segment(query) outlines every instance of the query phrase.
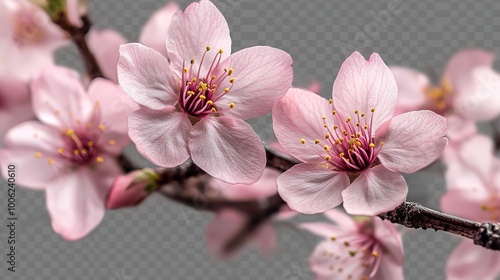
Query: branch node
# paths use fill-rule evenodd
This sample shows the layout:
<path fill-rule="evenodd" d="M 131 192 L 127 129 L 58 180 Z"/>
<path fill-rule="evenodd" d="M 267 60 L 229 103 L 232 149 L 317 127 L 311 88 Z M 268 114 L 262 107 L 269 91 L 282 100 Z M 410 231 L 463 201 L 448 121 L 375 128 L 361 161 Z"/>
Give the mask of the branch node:
<path fill-rule="evenodd" d="M 488 249 L 495 250 L 500 250 L 500 225 L 495 223 L 482 223 L 473 238 L 475 244 L 482 246 Z"/>

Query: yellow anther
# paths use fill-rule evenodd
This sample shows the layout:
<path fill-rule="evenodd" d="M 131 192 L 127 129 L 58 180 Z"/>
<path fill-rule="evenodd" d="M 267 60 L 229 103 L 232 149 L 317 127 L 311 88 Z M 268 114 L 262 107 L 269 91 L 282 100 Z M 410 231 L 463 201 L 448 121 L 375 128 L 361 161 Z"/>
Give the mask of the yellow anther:
<path fill-rule="evenodd" d="M 59 155 L 60 154 L 64 153 L 64 148 L 59 148 L 58 151 Z"/>
<path fill-rule="evenodd" d="M 212 100 L 208 100 L 207 103 L 209 105 L 213 105 L 213 101 Z"/>
<path fill-rule="evenodd" d="M 344 244 L 346 247 L 350 246 L 350 243 L 347 241 L 345 241 Z"/>
<path fill-rule="evenodd" d="M 234 71 L 231 67 L 228 71 L 228 76 L 231 76 Z"/>
<path fill-rule="evenodd" d="M 343 136 L 348 136 L 348 134 L 346 130 L 342 130 L 342 133 L 345 135 Z"/>
<path fill-rule="evenodd" d="M 192 82 L 196 82 L 197 80 L 197 78 L 195 76 L 193 79 L 192 77 Z"/>
<path fill-rule="evenodd" d="M 385 142 L 381 142 L 380 145 L 380 146 L 384 146 Z"/>
<path fill-rule="evenodd" d="M 356 110 L 354 112 L 355 114 L 359 114 L 357 113 L 360 111 Z"/>
<path fill-rule="evenodd" d="M 219 52 L 219 54 L 222 54 L 223 53 L 223 49 L 220 49 Z"/>
<path fill-rule="evenodd" d="M 94 146 L 94 142 L 92 141 L 88 141 L 87 144 L 89 147 L 93 147 Z M 109 141 L 113 141 L 115 140 L 111 140 Z"/>
<path fill-rule="evenodd" d="M 216 77 L 217 76 L 213 75 L 211 77 L 212 80 L 216 79 Z M 214 86 L 215 86 L 215 85 L 214 84 Z"/>
<path fill-rule="evenodd" d="M 87 150 L 86 149 L 82 149 L 81 152 L 84 156 L 85 155 L 87 154 Z"/>
<path fill-rule="evenodd" d="M 101 124 L 98 126 L 99 130 L 104 131 L 105 130 L 105 126 L 102 124 Z"/>
<path fill-rule="evenodd" d="M 375 112 L 375 108 L 371 108 L 371 111 L 372 113 Z"/>
<path fill-rule="evenodd" d="M 236 78 L 232 78 L 229 80 L 230 83 L 234 83 L 235 79 Z"/>
<path fill-rule="evenodd" d="M 210 46 L 207 46 L 206 49 L 206 51 L 210 51 L 211 47 L 210 49 Z"/>
<path fill-rule="evenodd" d="M 212 109 L 212 112 L 217 112 L 217 109 L 214 107 L 212 107 L 211 111 Z"/>
<path fill-rule="evenodd" d="M 229 105 L 230 108 L 234 108 L 235 105 L 232 101 Z"/>
<path fill-rule="evenodd" d="M 111 145 L 115 145 L 116 143 L 116 141 L 114 140 L 109 140 L 109 144 Z"/>
<path fill-rule="evenodd" d="M 330 149 L 328 145 L 325 145 L 323 146 L 324 150 L 328 152 Z"/>
<path fill-rule="evenodd" d="M 322 116 L 322 119 L 325 120 L 326 120 L 326 116 Z"/>
<path fill-rule="evenodd" d="M 105 160 L 100 156 L 98 156 L 96 159 L 97 162 L 101 163 Z"/>
<path fill-rule="evenodd" d="M 324 138 L 325 136 L 325 139 L 329 139 L 330 135 L 331 134 L 326 133 L 328 134 L 325 134 Z"/>
<path fill-rule="evenodd" d="M 224 91 L 226 93 L 230 91 L 230 89 L 229 88 L 225 88 Z"/>
<path fill-rule="evenodd" d="M 357 132 L 356 135 L 357 137 L 361 137 L 361 132 Z"/>
<path fill-rule="evenodd" d="M 364 125 L 364 129 L 368 129 L 368 125 Z"/>
<path fill-rule="evenodd" d="M 61 114 L 60 113 L 60 111 L 61 110 L 58 109 L 54 110 L 54 113 L 57 115 Z"/>
<path fill-rule="evenodd" d="M 485 204 L 484 203 L 481 207 L 481 209 L 484 211 L 486 211 L 490 208 Z"/>
<path fill-rule="evenodd" d="M 350 122 L 351 121 L 351 117 L 348 117 L 346 120 L 346 122 Z"/>
<path fill-rule="evenodd" d="M 329 104 L 333 104 L 333 100 L 331 99 L 329 99 Z"/>
<path fill-rule="evenodd" d="M 77 149 L 74 149 L 73 152 L 75 155 L 79 155 L 80 153 L 81 152 Z"/>
<path fill-rule="evenodd" d="M 365 117 L 366 114 L 365 113 L 361 113 L 361 117 Z"/>
<path fill-rule="evenodd" d="M 53 165 L 55 161 L 52 159 L 48 159 L 48 163 L 49 165 Z"/>
<path fill-rule="evenodd" d="M 356 126 L 359 127 L 360 125 L 359 121 L 358 123 L 357 121 Z"/>
<path fill-rule="evenodd" d="M 327 124 L 325 122 L 323 125 L 324 128 L 327 128 Z"/>
<path fill-rule="evenodd" d="M 206 96 L 205 95 L 201 95 L 200 94 L 199 99 L 204 100 L 206 100 Z"/>
<path fill-rule="evenodd" d="M 36 158 L 41 158 L 42 156 L 43 155 L 39 152 L 36 152 L 35 155 Z"/>
<path fill-rule="evenodd" d="M 336 115 L 337 111 L 336 110 L 332 110 L 332 115 Z"/>
<path fill-rule="evenodd" d="M 342 151 L 339 155 L 339 157 L 343 158 L 345 155 Z"/>
<path fill-rule="evenodd" d="M 357 253 L 358 252 L 354 250 L 350 250 L 349 253 L 349 254 L 351 257 L 355 257 Z"/>
<path fill-rule="evenodd" d="M 380 254 L 376 251 L 372 251 L 372 256 L 374 257 L 378 257 L 379 255 Z"/>
<path fill-rule="evenodd" d="M 374 148 L 375 146 L 375 144 L 374 143 L 371 143 L 370 142 L 369 147 Z"/>
<path fill-rule="evenodd" d="M 315 144 L 319 144 L 320 142 L 320 140 L 319 139 L 315 139 Z"/>
<path fill-rule="evenodd" d="M 302 144 L 306 144 L 306 140 L 303 138 L 301 138 L 300 141 Z"/>
<path fill-rule="evenodd" d="M 333 127 L 334 130 L 337 130 L 338 128 L 337 124 L 336 126 L 335 124 Z"/>
<path fill-rule="evenodd" d="M 186 67 L 184 67 L 183 71 L 186 73 L 188 73 L 188 68 Z"/>
<path fill-rule="evenodd" d="M 67 131 L 66 134 L 66 135 L 71 137 L 75 135 L 73 134 L 75 134 L 73 129 L 71 129 Z"/>
<path fill-rule="evenodd" d="M 188 91 L 187 94 L 189 95 L 193 95 L 196 93 L 193 91 Z"/>
<path fill-rule="evenodd" d="M 340 140 L 336 139 L 335 140 L 335 144 L 338 144 L 336 145 L 340 144 Z"/>
<path fill-rule="evenodd" d="M 329 155 L 326 155 L 325 158 L 325 160 L 329 161 L 331 158 Z"/>
<path fill-rule="evenodd" d="M 92 123 L 91 122 L 87 122 L 86 125 L 87 128 L 91 128 L 92 127 Z"/>
<path fill-rule="evenodd" d="M 200 85 L 202 89 L 203 90 L 207 90 L 208 86 L 206 83 L 201 82 Z"/>
<path fill-rule="evenodd" d="M 335 241 L 336 239 L 336 238 L 333 234 L 330 238 L 331 241 Z"/>
<path fill-rule="evenodd" d="M 190 63 L 193 64 L 195 63 L 194 57 L 193 59 L 191 59 Z"/>

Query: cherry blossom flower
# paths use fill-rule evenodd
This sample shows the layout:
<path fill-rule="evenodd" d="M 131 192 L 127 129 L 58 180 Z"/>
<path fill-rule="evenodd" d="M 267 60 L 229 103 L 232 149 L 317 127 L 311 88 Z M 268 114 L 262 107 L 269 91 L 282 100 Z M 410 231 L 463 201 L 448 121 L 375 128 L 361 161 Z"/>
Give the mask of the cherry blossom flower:
<path fill-rule="evenodd" d="M 494 156 L 492 140 L 486 136 L 478 135 L 463 143 L 458 153 L 458 160 L 449 163 L 446 176 L 448 191 L 441 197 L 441 207 L 444 212 L 464 218 L 480 222 L 500 222 L 500 160 Z M 496 252 L 474 245 L 472 240 L 464 239 L 450 256 L 446 266 L 447 279 L 477 279 L 492 280 L 497 278 L 500 274 L 500 255 Z"/>
<path fill-rule="evenodd" d="M 65 68 L 49 67 L 43 71 L 41 75 L 33 81 L 31 86 L 33 110 L 40 121 L 30 121 L 22 123 L 8 131 L 5 137 L 5 149 L 0 150 L 0 163 L 5 177 L 8 164 L 14 164 L 25 170 L 18 173 L 17 182 L 25 187 L 38 190 L 45 190 L 47 206 L 51 218 L 54 231 L 71 241 L 82 238 L 98 225 L 104 216 L 105 208 L 105 197 L 115 177 L 121 173 L 115 158 L 130 141 L 127 136 L 127 126 L 122 121 L 136 106 L 120 88 L 111 82 L 101 79 L 94 80 L 86 93 L 77 73 Z"/>
<path fill-rule="evenodd" d="M 317 280 L 346 280 L 350 279 L 377 280 L 404 279 L 403 268 L 404 252 L 401 237 L 392 223 L 382 220 L 378 217 L 356 217 L 352 218 L 337 210 L 333 209 L 325 212 L 325 216 L 336 224 L 335 225 L 323 222 L 305 223 L 300 227 L 326 239 L 319 243 L 310 258 L 310 267 L 315 274 Z"/>
<path fill-rule="evenodd" d="M 451 57 L 441 79 L 438 84 L 434 84 L 431 78 L 415 70 L 405 67 L 395 66 L 391 67 L 399 88 L 399 97 L 396 109 L 396 114 L 402 113 L 414 110 L 428 109 L 447 117 L 449 122 L 448 137 L 454 141 L 460 141 L 476 131 L 474 122 L 491 120 L 500 114 L 500 95 L 498 91 L 500 87 L 500 75 L 494 71 L 492 66 L 494 59 L 494 54 L 480 49 L 466 49 L 458 52 Z"/>
<path fill-rule="evenodd" d="M 280 194 L 290 207 L 298 212 L 310 214 L 322 212 L 335 207 L 344 201 L 344 207 L 348 213 L 359 215 L 375 215 L 395 208 L 403 202 L 407 194 L 406 180 L 397 172 L 412 173 L 428 165 L 438 158 L 446 145 L 446 119 L 430 111 L 411 112 L 393 117 L 397 96 L 397 87 L 392 74 L 378 54 L 372 54 L 367 62 L 360 53 L 354 52 L 343 64 L 334 83 L 332 97 L 329 101 L 308 91 L 293 88 L 273 107 L 273 125 L 278 141 L 291 154 L 303 162 L 293 167 L 278 178 L 278 189 Z"/>
<path fill-rule="evenodd" d="M 115 180 L 108 195 L 106 205 L 107 209 L 115 209 L 135 206 L 142 202 L 151 192 L 153 190 L 157 188 L 157 181 L 159 178 L 158 174 L 153 169 L 145 168 L 147 169 L 133 171 L 125 175 L 118 176 Z"/>
<path fill-rule="evenodd" d="M 0 120 L 1 118 L 0 127 L 0 149 L 2 146 L 2 140 L 6 132 L 15 125 L 34 118 L 34 115 L 32 111 L 29 95 L 29 84 L 18 77 L 10 75 L 4 75 L 0 77 Z"/>
<path fill-rule="evenodd" d="M 2 63 L 0 66 L 0 75 L 13 74 L 25 80 L 28 80 L 36 76 L 43 67 L 53 64 L 53 52 L 67 42 L 65 33 L 59 27 L 55 25 L 44 11 L 40 7 L 29 1 L 25 0 L 2 0 L 0 3 L 0 59 Z"/>
<path fill-rule="evenodd" d="M 285 52 L 274 48 L 263 46 L 252 47 L 237 52 L 231 55 L 231 40 L 227 23 L 223 15 L 210 1 L 203 0 L 188 6 L 184 13 L 178 12 L 173 17 L 168 31 L 166 49 L 170 62 L 157 51 L 139 44 L 128 44 L 120 46 L 120 56 L 118 64 L 118 76 L 120 84 L 132 99 L 144 107 L 129 116 L 129 134 L 140 153 L 154 163 L 164 167 L 172 167 L 183 163 L 191 157 L 192 161 L 212 176 L 230 183 L 252 183 L 258 180 L 265 167 L 265 154 L 263 146 L 258 136 L 244 120 L 257 117 L 269 112 L 275 102 L 286 93 L 291 84 L 293 74 L 291 56 Z"/>
<path fill-rule="evenodd" d="M 101 69 L 106 77 L 114 81 L 118 82 L 117 73 L 117 64 L 119 57 L 119 49 L 120 45 L 128 43 L 126 39 L 119 33 L 111 29 L 93 30 L 89 33 L 89 40 L 88 38 L 89 47 L 95 56 Z M 167 32 L 169 28 L 172 17 L 179 9 L 178 3 L 170 2 L 154 13 L 145 24 L 142 29 L 139 39 L 139 43 L 154 49 L 162 54 L 166 57 L 166 49 L 165 45 Z"/>
<path fill-rule="evenodd" d="M 223 209 L 217 213 L 215 217 L 206 228 L 206 241 L 211 254 L 220 259 L 229 259 L 235 255 L 238 251 L 233 251 L 227 252 L 224 248 L 227 242 L 237 234 L 244 226 L 248 221 L 248 217 L 244 214 L 232 209 Z M 251 185 L 239 184 L 229 184 L 217 179 L 212 179 L 210 184 L 221 197 L 233 201 L 255 200 L 260 201 L 277 194 L 277 188 L 276 179 L 281 173 L 273 169 L 266 168 L 263 174 L 259 180 Z M 247 244 L 255 246 L 261 254 L 268 256 L 275 252 L 277 245 L 277 234 L 272 222 L 288 220 L 297 214 L 287 206 L 283 206 L 279 213 L 275 214 L 271 219 L 263 223 L 246 241 Z"/>

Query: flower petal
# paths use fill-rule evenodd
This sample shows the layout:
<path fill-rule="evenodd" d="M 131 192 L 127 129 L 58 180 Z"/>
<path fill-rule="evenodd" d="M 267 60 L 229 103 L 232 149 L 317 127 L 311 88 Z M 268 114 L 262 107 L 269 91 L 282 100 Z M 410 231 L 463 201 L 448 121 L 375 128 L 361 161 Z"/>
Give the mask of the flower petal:
<path fill-rule="evenodd" d="M 85 91 L 77 73 L 69 68 L 59 67 L 49 67 L 44 69 L 40 76 L 33 81 L 31 85 L 33 109 L 37 116 L 43 123 L 60 128 L 69 129 L 74 125 L 74 121 L 78 119 L 85 123 L 90 117 L 92 113 L 93 107 L 90 101 L 86 95 Z"/>
<path fill-rule="evenodd" d="M 353 218 L 340 210 L 336 209 L 332 209 L 323 213 L 328 219 L 334 222 L 340 227 L 346 230 L 350 230 L 355 231 L 357 228 L 357 224 L 354 222 Z"/>
<path fill-rule="evenodd" d="M 183 113 L 176 112 L 175 107 L 168 107 L 160 111 L 143 108 L 132 113 L 129 117 L 129 135 L 131 139 L 136 145 L 139 152 L 154 164 L 165 167 L 174 167 L 183 163 L 189 158 L 188 145 L 188 137 L 191 126 L 187 116 Z"/>
<path fill-rule="evenodd" d="M 500 258 L 498 252 L 492 250 L 488 250 L 479 246 L 473 244 L 473 241 L 469 239 L 464 239 L 452 253 L 446 265 L 446 274 L 449 279 L 468 279 L 472 280 L 476 279 L 487 280 L 494 280 L 500 272 Z"/>
<path fill-rule="evenodd" d="M 166 43 L 168 56 L 172 64 L 172 68 L 181 71 L 186 64 L 193 58 L 195 62 L 193 66 L 197 69 L 206 50 L 208 45 L 212 50 L 206 53 L 204 58 L 204 62 L 201 66 L 201 71 L 202 75 L 207 73 L 219 50 L 223 50 L 222 56 L 222 61 L 231 54 L 231 41 L 229 28 L 227 22 L 222 14 L 213 3 L 207 0 L 202 0 L 197 3 L 193 3 L 188 6 L 183 13 L 179 11 L 173 17 L 168 31 Z"/>
<path fill-rule="evenodd" d="M 272 111 L 274 131 L 279 142 L 291 155 L 303 161 L 321 163 L 326 160 L 317 154 L 322 154 L 325 152 L 321 145 L 314 145 L 315 139 L 323 139 L 327 131 L 324 129 L 322 116 L 327 116 L 326 123 L 335 123 L 332 119 L 332 109 L 330 104 L 322 97 L 314 93 L 300 89 L 295 88 L 291 88 L 284 97 L 277 101 Z M 301 138 L 306 139 L 306 144 L 301 144 Z"/>
<path fill-rule="evenodd" d="M 55 181 L 51 187 L 46 189 L 46 197 L 47 207 L 52 220 L 52 226 L 55 231 L 67 240 L 77 240 L 86 236 L 100 223 L 104 216 L 105 210 L 105 198 L 114 177 L 119 174 L 118 166 L 109 158 L 100 166 L 98 171 L 93 171 L 89 168 L 81 168 L 71 173 L 61 176 Z"/>
<path fill-rule="evenodd" d="M 480 177 L 487 180 L 490 176 L 492 172 L 493 167 L 494 151 L 494 144 L 491 138 L 480 134 L 478 134 L 464 141 L 461 147 L 459 153 L 464 163 L 468 165 L 468 167 L 477 172 Z M 480 162 L 482 164 L 474 164 Z"/>
<path fill-rule="evenodd" d="M 410 111 L 422 109 L 427 99 L 424 93 L 424 89 L 429 86 L 430 82 L 427 76 L 420 72 L 410 68 L 399 66 L 391 66 L 390 69 L 392 72 L 396 81 L 398 90 L 398 99 L 396 109 L 396 115 Z"/>
<path fill-rule="evenodd" d="M 445 175 L 448 190 L 449 189 L 464 189 L 469 190 L 474 189 L 487 190 L 489 186 L 485 184 L 488 178 L 484 178 L 480 176 L 476 169 L 473 169 L 467 164 L 458 158 L 454 157 L 454 159 L 447 159 L 447 169 Z"/>
<path fill-rule="evenodd" d="M 230 56 L 224 63 L 225 67 L 234 69 L 234 73 L 230 76 L 235 79 L 234 84 L 229 92 L 216 102 L 219 107 L 221 103 L 223 108 L 228 108 L 230 103 L 235 102 L 235 107 L 223 113 L 224 115 L 233 116 L 242 119 L 248 119 L 261 116 L 269 112 L 272 108 L 276 101 L 280 99 L 287 91 L 290 87 L 293 78 L 292 59 L 289 54 L 281 50 L 275 48 L 264 46 L 256 46 L 239 51 Z M 221 90 L 232 87 L 229 79 L 225 79 L 219 86 Z"/>
<path fill-rule="evenodd" d="M 440 157 L 448 141 L 444 136 L 447 129 L 447 122 L 445 118 L 431 111 L 424 110 L 410 112 L 394 117 L 391 121 L 388 132 L 381 139 L 385 144 L 382 148 L 378 156 L 383 165 L 392 170 L 408 173 L 412 173 L 430 164 Z"/>
<path fill-rule="evenodd" d="M 339 205 L 342 201 L 341 193 L 349 184 L 349 177 L 344 173 L 337 172 L 312 163 L 297 164 L 277 178 L 278 190 L 280 195 L 292 209 L 305 214 L 309 214 L 322 213 Z"/>
<path fill-rule="evenodd" d="M 353 116 L 355 109 L 364 112 L 369 113 L 372 108 L 376 109 L 373 118 L 372 131 L 376 131 L 379 126 L 390 119 L 393 116 L 397 101 L 398 95 L 398 89 L 393 74 L 377 53 L 373 53 L 367 61 L 359 52 L 355 52 L 345 60 L 340 69 L 334 83 L 332 97 L 339 112 L 346 116 Z"/>
<path fill-rule="evenodd" d="M 372 216 L 395 209 L 398 206 L 403 203 L 407 196 L 408 190 L 405 180 L 399 173 L 391 171 L 380 165 L 378 165 L 362 172 L 351 184 L 351 185 L 342 192 L 342 196 L 344 201 L 343 205 L 346 212 L 352 215 L 361 215 Z"/>
<path fill-rule="evenodd" d="M 182 81 L 177 77 L 170 67 L 166 58 L 156 51 L 152 49 L 136 43 L 120 45 L 120 57 L 118 61 L 118 79 L 121 86 L 135 102 L 155 110 L 160 110 L 168 106 L 174 106 L 179 98 L 178 92 Z"/>
<path fill-rule="evenodd" d="M 384 254 L 383 259 L 390 260 L 390 262 L 385 264 L 389 266 L 386 270 L 391 270 L 391 266 L 397 266 L 402 269 L 404 258 L 403 244 L 402 243 L 401 237 L 394 225 L 394 224 L 387 220 L 383 220 L 378 217 L 373 217 L 374 235 L 380 244 L 383 249 Z M 380 278 L 383 279 L 400 279 L 398 278 Z"/>
<path fill-rule="evenodd" d="M 241 213 L 234 210 L 228 209 L 223 209 L 215 215 L 213 219 L 207 226 L 205 232 L 205 237 L 207 244 L 208 249 L 211 254 L 219 259 L 226 259 L 230 258 L 234 255 L 235 251 L 229 252 L 225 251 L 224 247 L 229 240 L 239 229 L 243 227 L 246 220 L 245 216 Z"/>
<path fill-rule="evenodd" d="M 468 189 L 452 189 L 447 191 L 441 198 L 441 207 L 442 211 L 459 217 L 476 221 L 483 221 L 490 220 L 490 213 L 488 209 L 484 210 L 482 205 L 487 205 L 489 197 L 489 193 L 483 189 L 471 187 Z"/>
<path fill-rule="evenodd" d="M 300 223 L 299 227 L 312 233 L 321 237 L 330 238 L 333 236 L 337 235 L 342 231 L 341 227 L 338 227 L 332 224 L 323 222 L 310 222 L 308 223 Z"/>
<path fill-rule="evenodd" d="M 155 12 L 148 20 L 143 27 L 139 38 L 139 42 L 149 47 L 154 49 L 166 57 L 167 56 L 166 45 L 166 38 L 169 27 L 173 16 L 179 9 L 179 5 L 174 2 L 170 2 L 160 9 Z"/>
<path fill-rule="evenodd" d="M 255 232 L 252 240 L 255 245 L 261 254 L 265 256 L 269 256 L 273 254 L 276 250 L 278 245 L 278 239 L 276 231 L 271 223 L 267 222 L 261 225 Z"/>
<path fill-rule="evenodd" d="M 117 72 L 117 65 L 119 57 L 119 51 L 120 45 L 127 43 L 127 40 L 120 34 L 113 30 L 109 29 L 100 31 L 96 30 L 92 30 L 89 32 L 88 39 L 89 48 L 95 56 L 96 59 L 105 77 L 112 80 L 116 82 L 118 81 Z"/>
<path fill-rule="evenodd" d="M 250 184 L 255 182 L 262 176 L 266 163 L 266 157 L 263 145 L 259 137 L 247 123 L 239 119 L 224 116 L 214 118 L 210 117 L 202 118 L 193 128 L 190 136 L 189 145 L 193 162 L 210 175 L 228 183 L 234 183 Z"/>

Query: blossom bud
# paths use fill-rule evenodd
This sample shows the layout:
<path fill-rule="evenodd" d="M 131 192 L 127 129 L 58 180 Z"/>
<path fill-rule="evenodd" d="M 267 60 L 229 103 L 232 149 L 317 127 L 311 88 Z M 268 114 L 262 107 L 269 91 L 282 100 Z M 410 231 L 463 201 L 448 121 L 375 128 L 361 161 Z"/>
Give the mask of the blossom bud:
<path fill-rule="evenodd" d="M 107 199 L 106 206 L 109 209 L 114 209 L 135 206 L 144 200 L 150 193 L 158 188 L 159 175 L 154 169 L 145 168 L 145 169 L 134 171 L 130 173 L 116 178 L 112 186 Z"/>

